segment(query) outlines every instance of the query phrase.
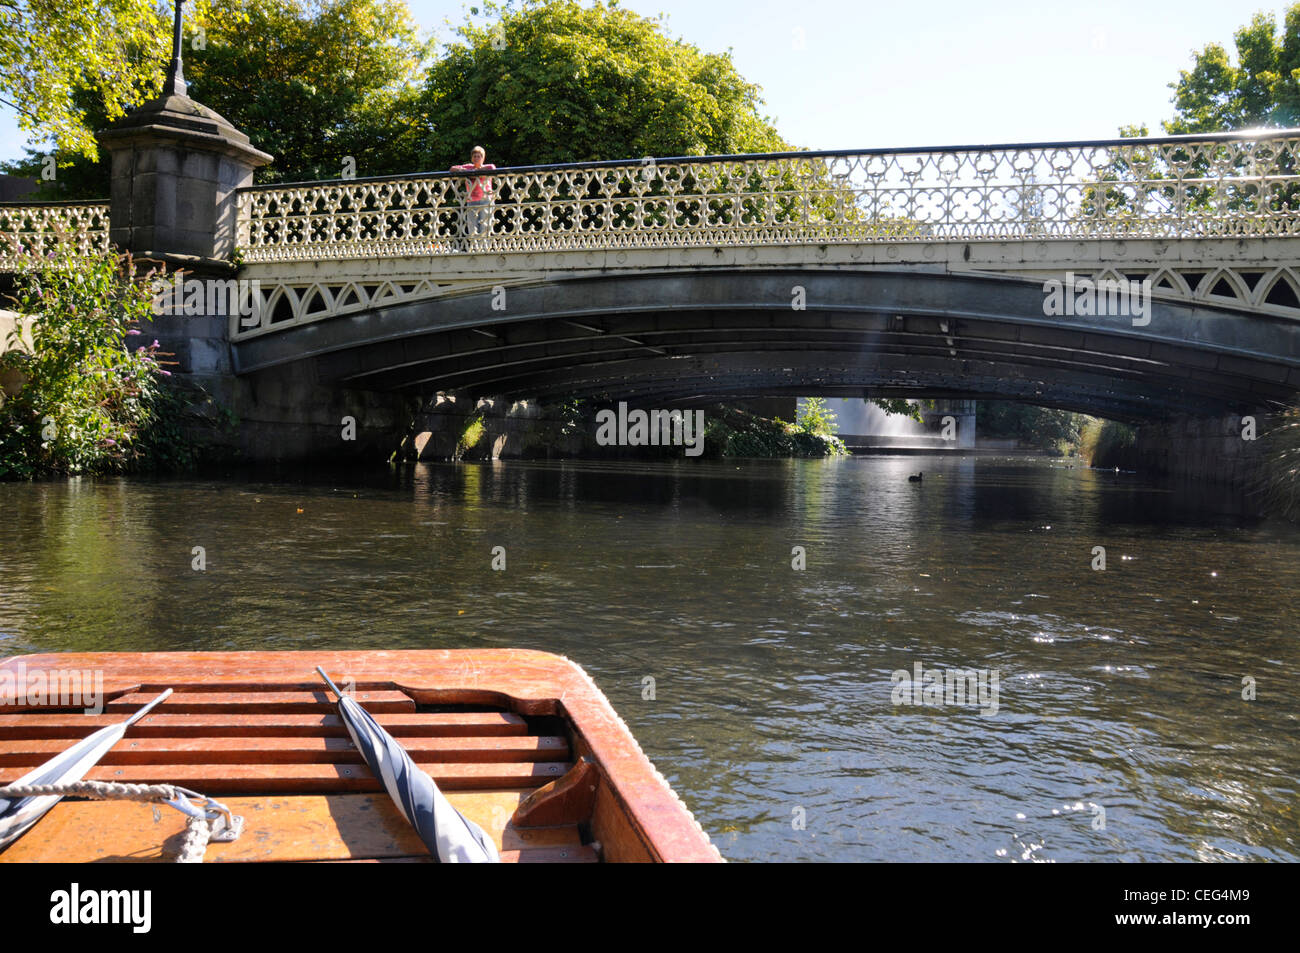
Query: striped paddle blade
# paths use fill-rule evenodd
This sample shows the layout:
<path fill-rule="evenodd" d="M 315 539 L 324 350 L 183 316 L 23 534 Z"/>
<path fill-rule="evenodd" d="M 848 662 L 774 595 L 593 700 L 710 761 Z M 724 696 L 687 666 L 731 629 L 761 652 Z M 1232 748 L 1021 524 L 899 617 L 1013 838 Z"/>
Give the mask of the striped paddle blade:
<path fill-rule="evenodd" d="M 168 689 L 119 724 L 102 728 L 12 783 L 16 785 L 39 785 L 79 782 L 91 767 L 99 761 L 107 751 L 123 737 L 127 729 L 173 692 Z M 58 795 L 48 795 L 7 800 L 0 797 L 0 848 L 5 847 L 24 833 L 62 798 Z"/>
<path fill-rule="evenodd" d="M 322 669 L 317 669 L 338 699 L 338 710 L 352 740 L 372 773 L 382 784 L 396 805 L 427 846 L 432 856 L 445 863 L 484 862 L 500 862 L 497 849 L 490 837 L 477 825 L 466 818 L 449 803 L 430 776 L 416 765 L 407 751 L 356 702 L 340 692 Z"/>

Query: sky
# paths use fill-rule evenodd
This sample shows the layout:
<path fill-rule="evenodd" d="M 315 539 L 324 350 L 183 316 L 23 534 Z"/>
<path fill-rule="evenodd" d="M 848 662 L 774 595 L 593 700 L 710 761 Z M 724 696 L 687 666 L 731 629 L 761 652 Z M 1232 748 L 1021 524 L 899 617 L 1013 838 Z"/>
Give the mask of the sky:
<path fill-rule="evenodd" d="M 763 88 L 764 110 L 786 140 L 803 149 L 840 149 L 1023 142 L 1114 137 L 1120 125 L 1146 123 L 1154 134 L 1173 113 L 1169 84 L 1192 65 L 1194 52 L 1215 41 L 1235 55 L 1232 35 L 1258 11 L 1271 12 L 1281 25 L 1286 4 L 1243 0 L 1107 0 L 1079 4 L 1042 0 L 911 0 L 781 0 L 626 0 L 620 5 L 650 17 L 664 12 L 669 32 L 713 53 L 730 50 L 741 75 Z M 445 21 L 462 22 L 470 6 L 457 0 L 408 0 L 420 28 L 444 40 L 452 35 Z M 10 111 L 0 109 L 0 159 L 20 158 L 25 139 Z"/>

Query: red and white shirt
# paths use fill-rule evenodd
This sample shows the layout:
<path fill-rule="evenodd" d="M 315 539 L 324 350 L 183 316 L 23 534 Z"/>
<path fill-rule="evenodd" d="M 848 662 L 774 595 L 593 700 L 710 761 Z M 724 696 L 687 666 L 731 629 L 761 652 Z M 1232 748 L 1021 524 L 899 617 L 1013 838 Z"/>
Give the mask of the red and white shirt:
<path fill-rule="evenodd" d="M 470 201 L 480 201 L 486 198 L 492 190 L 492 177 L 482 177 L 468 180 L 470 191 Z M 472 163 L 450 167 L 452 171 L 472 171 L 476 169 L 495 170 L 495 165 L 486 163 L 480 166 L 476 166 Z"/>

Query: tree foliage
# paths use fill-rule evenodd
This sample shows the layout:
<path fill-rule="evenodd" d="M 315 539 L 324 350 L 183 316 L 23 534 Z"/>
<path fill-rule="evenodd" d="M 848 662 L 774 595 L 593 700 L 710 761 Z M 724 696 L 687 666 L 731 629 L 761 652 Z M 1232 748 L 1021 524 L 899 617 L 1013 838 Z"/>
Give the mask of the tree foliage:
<path fill-rule="evenodd" d="M 1283 28 L 1280 34 L 1273 14 L 1260 13 L 1235 33 L 1236 63 L 1222 45 L 1211 42 L 1195 55 L 1193 69 L 1181 71 L 1179 81 L 1170 85 L 1175 93 L 1176 118 L 1163 124 L 1169 134 L 1219 132 L 1263 126 L 1293 127 L 1300 123 L 1300 3 L 1293 4 L 1285 11 Z"/>
<path fill-rule="evenodd" d="M 190 97 L 225 117 L 258 147 L 276 157 L 272 165 L 257 172 L 258 181 L 279 182 L 411 172 L 422 167 L 429 124 L 419 114 L 420 81 L 429 43 L 420 39 L 406 4 L 372 0 L 207 0 L 195 7 L 186 5 L 186 36 L 182 54 Z M 72 135 L 42 126 L 55 140 L 26 150 L 27 158 L 0 166 L 6 172 L 40 179 L 44 155 L 53 149 L 59 168 L 54 182 L 43 182 L 39 198 L 88 198 L 108 195 L 108 158 L 80 146 L 126 113 L 122 107 L 111 108 L 85 83 L 74 83 L 63 93 L 78 124 Z M 156 51 L 140 87 L 151 95 L 158 91 L 170 57 L 170 46 Z M 157 27 L 170 37 L 171 23 Z M 139 105 L 138 97 L 118 106 Z"/>
<path fill-rule="evenodd" d="M 190 97 L 221 114 L 250 138 L 254 145 L 276 157 L 274 163 L 259 173 L 260 181 L 295 181 L 408 172 L 419 169 L 424 124 L 418 114 L 418 79 L 429 49 L 419 36 L 406 4 L 377 0 L 214 0 L 206 16 L 197 23 L 206 33 L 205 48 L 186 53 L 185 70 Z M 346 157 L 354 159 L 354 168 L 344 168 Z"/>
<path fill-rule="evenodd" d="M 66 152 L 94 160 L 98 154 L 92 127 L 86 121 L 92 107 L 113 121 L 158 93 L 170 55 L 171 16 L 152 0 L 0 0 L 0 100 L 15 110 L 21 128 L 42 139 L 50 139 Z"/>
<path fill-rule="evenodd" d="M 825 399 L 820 397 L 804 398 L 798 412 L 795 425 L 802 432 L 818 436 L 833 436 L 836 416 L 827 406 Z"/>
<path fill-rule="evenodd" d="M 484 12 L 497 18 L 491 22 L 468 21 L 457 30 L 459 38 L 429 70 L 424 96 L 425 112 L 433 120 L 433 168 L 464 160 L 473 144 L 485 145 L 490 162 L 518 165 L 661 156 L 719 154 L 772 151 L 787 148 L 768 120 L 759 114 L 760 90 L 739 75 L 728 54 L 710 54 L 665 33 L 660 22 L 600 1 L 587 8 L 572 0 L 531 0 L 518 8 L 488 3 Z"/>
<path fill-rule="evenodd" d="M 1074 444 L 1079 440 L 1082 428 L 1087 419 L 1082 415 L 1063 410 L 1046 408 L 1020 402 L 994 401 L 978 401 L 976 412 L 977 433 L 982 436 L 998 438 L 1013 438 L 1043 449 L 1055 448 L 1061 443 Z"/>
<path fill-rule="evenodd" d="M 874 404 L 883 410 L 888 414 L 904 416 L 919 422 L 923 421 L 922 408 L 922 402 L 914 401 L 904 398 L 864 398 L 868 402 Z M 925 400 L 925 404 L 932 408 L 934 400 Z"/>
<path fill-rule="evenodd" d="M 456 39 L 430 67 L 430 43 L 419 38 L 406 4 L 376 0 L 204 0 L 187 8 L 184 68 L 191 98 L 223 115 L 276 161 L 258 173 L 258 182 L 296 181 L 441 169 L 465 159 L 472 144 L 483 144 L 497 165 L 781 150 L 788 147 L 760 111 L 759 89 L 739 75 L 728 54 L 711 54 L 666 33 L 661 22 L 601 2 L 587 8 L 572 0 L 531 0 L 520 6 L 490 4 L 459 28 Z M 110 37 L 98 31 L 86 33 L 93 49 L 81 58 L 67 32 L 89 15 L 80 0 L 66 9 L 28 0 L 0 0 L 0 11 L 22 27 L 17 41 L 5 36 L 0 93 L 42 104 L 32 108 L 28 128 L 46 137 L 3 171 L 39 178 L 46 152 L 54 152 L 60 169 L 54 182 L 42 182 L 41 198 L 100 198 L 108 192 L 108 166 L 94 146 L 94 135 L 158 92 L 169 60 L 170 20 L 146 0 L 112 0 L 104 7 L 106 22 L 125 24 Z M 789 188 L 825 186 L 826 173 L 814 164 L 812 177 Z"/>
<path fill-rule="evenodd" d="M 1193 69 L 1180 71 L 1179 81 L 1169 84 L 1174 91 L 1175 118 L 1162 124 L 1166 134 L 1203 134 L 1261 127 L 1293 127 L 1300 123 L 1300 3 L 1293 3 L 1285 14 L 1281 34 L 1273 15 L 1260 13 L 1235 33 L 1236 63 L 1222 45 L 1212 42 L 1194 55 Z M 1224 174 L 1220 159 L 1184 150 L 1174 153 L 1180 166 L 1176 171 L 1154 152 L 1138 149 L 1125 158 L 1119 157 L 1099 176 L 1100 184 L 1086 191 L 1083 212 L 1091 215 L 1102 202 L 1108 219 L 1139 218 L 1153 208 L 1190 214 L 1225 204 L 1231 210 L 1262 205 L 1275 212 L 1295 210 L 1300 199 L 1300 188 L 1274 185 L 1262 196 L 1243 189 L 1228 193 L 1212 184 L 1186 184 L 1186 180 Z M 1121 137 L 1147 136 L 1147 126 L 1130 125 L 1119 128 Z M 1295 159 L 1285 153 L 1277 158 L 1279 172 L 1290 174 Z M 1243 151 L 1234 164 L 1238 172 L 1246 167 L 1247 156 Z M 1179 188 L 1163 185 L 1164 180 L 1178 177 L 1184 182 Z"/>

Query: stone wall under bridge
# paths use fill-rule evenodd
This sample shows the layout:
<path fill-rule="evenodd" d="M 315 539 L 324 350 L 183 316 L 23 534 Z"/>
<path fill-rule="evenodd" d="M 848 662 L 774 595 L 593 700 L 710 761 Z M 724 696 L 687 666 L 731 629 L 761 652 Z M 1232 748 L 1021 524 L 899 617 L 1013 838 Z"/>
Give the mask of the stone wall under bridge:
<path fill-rule="evenodd" d="M 1278 423 L 1278 418 L 1261 413 L 1254 415 L 1226 415 L 1211 418 L 1179 417 L 1166 422 L 1148 422 L 1137 427 L 1134 450 L 1139 471 L 1231 486 L 1244 490 L 1257 490 L 1267 472 L 1268 431 Z M 1251 416 L 1255 421 L 1253 428 L 1249 426 Z"/>

